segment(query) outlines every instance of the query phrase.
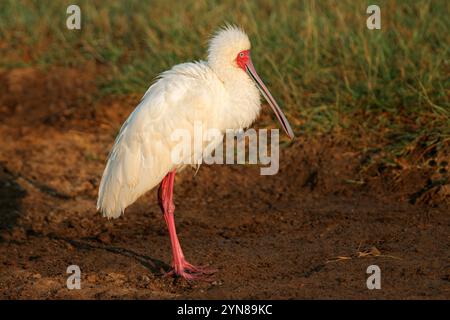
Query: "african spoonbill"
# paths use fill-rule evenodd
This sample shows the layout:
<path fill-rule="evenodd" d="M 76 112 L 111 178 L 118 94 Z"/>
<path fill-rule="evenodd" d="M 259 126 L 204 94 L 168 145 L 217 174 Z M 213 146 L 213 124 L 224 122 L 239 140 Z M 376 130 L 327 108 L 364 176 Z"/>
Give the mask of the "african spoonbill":
<path fill-rule="evenodd" d="M 193 131 L 194 122 L 198 121 L 210 128 L 216 128 L 223 132 L 227 129 L 239 129 L 249 127 L 260 112 L 260 92 L 274 111 L 282 127 L 289 137 L 293 138 L 294 134 L 285 116 L 256 72 L 250 54 L 250 42 L 248 36 L 239 27 L 227 26 L 218 31 L 212 38 L 209 44 L 207 61 L 180 64 L 161 74 L 157 81 L 148 89 L 141 101 L 122 126 L 110 153 L 102 178 L 99 189 L 97 208 L 107 218 L 118 218 L 126 208 L 142 195 L 159 184 L 158 199 L 168 230 L 171 242 L 173 259 L 172 263 L 173 269 L 168 274 L 193 280 L 207 277 L 211 272 L 205 268 L 194 266 L 186 261 L 177 236 L 174 219 L 173 187 L 176 171 L 183 169 L 184 165 L 176 164 L 171 157 L 171 151 L 175 143 L 170 138 L 172 131 L 181 128 Z"/>

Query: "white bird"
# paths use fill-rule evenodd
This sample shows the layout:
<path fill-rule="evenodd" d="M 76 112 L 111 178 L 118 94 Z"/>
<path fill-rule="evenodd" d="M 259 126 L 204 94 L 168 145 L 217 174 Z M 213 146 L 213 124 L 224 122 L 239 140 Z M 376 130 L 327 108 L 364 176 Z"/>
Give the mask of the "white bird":
<path fill-rule="evenodd" d="M 242 129 L 251 125 L 260 112 L 260 102 L 259 89 L 275 113 L 283 128 L 291 139 L 295 136 L 286 118 L 255 70 L 250 55 L 250 40 L 243 30 L 234 26 L 226 26 L 218 31 L 212 38 L 209 44 L 207 61 L 180 64 L 161 74 L 157 81 L 148 89 L 141 101 L 122 126 L 110 153 L 99 188 L 97 207 L 107 218 L 118 218 L 126 208 L 142 195 L 160 183 L 158 198 L 169 232 L 173 255 L 172 270 L 168 274 L 191 280 L 204 278 L 212 272 L 206 268 L 193 266 L 185 260 L 176 232 L 174 219 L 173 188 L 175 173 L 185 166 L 172 160 L 171 153 L 176 143 L 170 138 L 175 129 L 184 129 L 193 132 L 194 122 L 199 122 L 208 128 L 215 128 L 224 133 L 226 129 Z M 216 145 L 220 144 L 223 140 L 217 140 Z M 193 158 L 201 156 L 192 153 Z"/>

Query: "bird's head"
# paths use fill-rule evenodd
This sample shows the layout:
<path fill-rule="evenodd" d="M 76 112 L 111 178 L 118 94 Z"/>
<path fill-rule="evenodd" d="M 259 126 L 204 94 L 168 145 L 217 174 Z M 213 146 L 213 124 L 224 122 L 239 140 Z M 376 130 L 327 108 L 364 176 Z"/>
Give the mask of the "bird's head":
<path fill-rule="evenodd" d="M 251 45 L 250 41 L 247 35 L 242 29 L 235 26 L 228 25 L 220 30 L 214 35 L 209 44 L 208 55 L 208 63 L 212 69 L 221 74 L 225 75 L 232 80 L 236 72 L 245 72 L 254 81 L 258 88 L 273 110 L 287 135 L 292 139 L 294 135 L 293 131 L 283 113 L 273 97 L 257 73 L 253 65 L 250 53 Z"/>

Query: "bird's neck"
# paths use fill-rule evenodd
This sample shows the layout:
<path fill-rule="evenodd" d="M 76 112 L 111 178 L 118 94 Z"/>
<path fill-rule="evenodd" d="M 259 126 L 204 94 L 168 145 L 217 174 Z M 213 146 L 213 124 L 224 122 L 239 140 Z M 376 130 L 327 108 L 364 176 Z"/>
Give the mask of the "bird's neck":
<path fill-rule="evenodd" d="M 218 59 L 214 60 L 215 59 L 209 59 L 208 62 L 209 67 L 211 68 L 220 80 L 224 83 L 230 83 L 237 79 L 241 78 L 243 72 L 244 74 L 246 73 L 242 70 L 230 64 L 225 62 Z"/>
<path fill-rule="evenodd" d="M 214 64 L 210 66 L 222 83 L 228 94 L 229 99 L 223 117 L 224 124 L 226 128 L 235 129 L 245 128 L 251 125 L 258 115 L 260 110 L 260 99 L 259 92 L 253 81 L 250 78 L 242 69 L 231 66 L 223 66 L 224 64 L 218 66 Z"/>
<path fill-rule="evenodd" d="M 249 86 L 253 86 L 253 82 L 246 73 L 245 71 L 224 61 L 218 60 L 209 59 L 208 64 L 209 66 L 224 85 L 227 90 L 231 95 L 234 92 L 240 92 L 239 88 L 246 88 Z"/>

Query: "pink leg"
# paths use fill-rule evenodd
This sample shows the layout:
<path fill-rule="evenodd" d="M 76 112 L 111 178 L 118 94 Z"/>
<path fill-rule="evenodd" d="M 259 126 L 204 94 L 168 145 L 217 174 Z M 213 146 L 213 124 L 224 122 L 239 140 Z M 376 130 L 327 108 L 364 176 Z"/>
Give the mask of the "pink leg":
<path fill-rule="evenodd" d="M 172 248 L 173 262 L 173 270 L 166 275 L 180 276 L 188 280 L 195 280 L 200 279 L 215 272 L 214 270 L 209 270 L 205 268 L 194 266 L 186 261 L 176 233 L 176 230 L 174 218 L 174 213 L 175 207 L 173 201 L 173 187 L 176 171 L 174 170 L 166 175 L 162 181 L 158 193 L 159 204 L 163 212 L 165 221 L 168 229 Z"/>

